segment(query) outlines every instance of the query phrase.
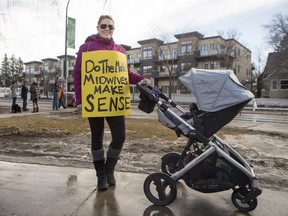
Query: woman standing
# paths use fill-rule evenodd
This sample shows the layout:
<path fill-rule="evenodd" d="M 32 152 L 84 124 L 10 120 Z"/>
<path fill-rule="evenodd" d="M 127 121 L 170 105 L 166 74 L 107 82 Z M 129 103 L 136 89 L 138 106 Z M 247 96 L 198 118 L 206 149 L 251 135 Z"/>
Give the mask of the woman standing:
<path fill-rule="evenodd" d="M 23 83 L 21 90 L 21 97 L 23 100 L 23 111 L 29 111 L 29 109 L 27 107 L 27 101 L 28 89 L 27 84 L 29 83 L 25 80 Z"/>
<path fill-rule="evenodd" d="M 98 185 L 97 183 L 98 190 L 106 190 L 110 186 L 114 186 L 116 183 L 114 176 L 114 170 L 120 155 L 125 139 L 126 134 L 125 125 L 125 120 L 124 116 L 115 116 L 111 117 L 89 117 L 88 119 L 90 127 L 92 139 L 91 140 L 91 151 L 93 162 L 98 180 Z M 81 45 L 78 52 L 74 70 L 74 86 L 75 90 L 77 107 L 81 107 L 81 71 L 82 53 L 85 52 L 100 50 L 114 50 L 122 53 L 126 53 L 123 47 L 115 43 L 112 37 L 115 29 L 114 25 L 114 21 L 112 17 L 108 15 L 101 15 L 98 21 L 97 29 L 98 33 L 90 36 L 86 39 L 84 44 Z M 103 147 L 104 125 L 104 118 L 108 123 L 111 132 L 112 140 L 107 151 L 106 161 Z M 128 71 L 129 80 L 130 84 L 135 84 L 139 83 L 149 85 L 151 81 L 141 75 Z"/>
<path fill-rule="evenodd" d="M 38 87 L 37 80 L 36 78 L 32 78 L 32 83 L 30 87 L 31 99 L 33 103 L 33 109 L 32 113 L 39 112 L 38 102 L 38 98 L 40 98 L 40 92 Z"/>
<path fill-rule="evenodd" d="M 11 89 L 12 101 L 11 111 L 12 113 L 15 112 L 15 108 L 14 108 L 16 104 L 17 97 L 17 93 L 19 86 L 19 82 L 14 80 L 13 79 L 10 89 Z"/>

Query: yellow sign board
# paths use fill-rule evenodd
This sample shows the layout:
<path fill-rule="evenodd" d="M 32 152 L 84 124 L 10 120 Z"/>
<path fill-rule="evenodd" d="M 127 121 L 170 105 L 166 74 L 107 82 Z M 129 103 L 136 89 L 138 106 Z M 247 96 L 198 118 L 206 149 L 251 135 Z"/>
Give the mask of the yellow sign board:
<path fill-rule="evenodd" d="M 130 115 L 131 111 L 130 88 L 126 55 L 117 51 L 109 50 L 102 50 L 98 51 L 84 52 L 82 54 L 81 83 L 82 95 L 82 117 L 104 117 Z"/>

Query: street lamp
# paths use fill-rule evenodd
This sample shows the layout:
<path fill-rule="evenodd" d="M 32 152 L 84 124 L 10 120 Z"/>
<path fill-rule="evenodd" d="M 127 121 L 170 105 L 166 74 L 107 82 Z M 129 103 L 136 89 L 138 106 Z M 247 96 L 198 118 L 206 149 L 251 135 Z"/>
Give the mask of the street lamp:
<path fill-rule="evenodd" d="M 251 76 L 250 80 L 251 84 L 250 82 L 251 86 L 251 93 L 253 90 L 253 72 L 255 69 L 255 68 L 254 64 L 251 64 Z"/>

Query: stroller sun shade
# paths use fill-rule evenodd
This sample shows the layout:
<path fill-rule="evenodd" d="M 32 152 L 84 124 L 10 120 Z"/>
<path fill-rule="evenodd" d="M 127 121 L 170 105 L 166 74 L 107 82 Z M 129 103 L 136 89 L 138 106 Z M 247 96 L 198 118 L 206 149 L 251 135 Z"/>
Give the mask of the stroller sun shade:
<path fill-rule="evenodd" d="M 234 74 L 232 70 L 213 70 L 197 69 L 193 68 L 183 76 L 179 77 L 180 81 L 184 84 L 187 89 L 193 93 L 196 98 L 198 107 L 200 110 L 208 112 L 215 112 L 235 105 L 246 101 L 250 102 L 249 101 L 254 98 L 254 95 L 242 85 Z"/>

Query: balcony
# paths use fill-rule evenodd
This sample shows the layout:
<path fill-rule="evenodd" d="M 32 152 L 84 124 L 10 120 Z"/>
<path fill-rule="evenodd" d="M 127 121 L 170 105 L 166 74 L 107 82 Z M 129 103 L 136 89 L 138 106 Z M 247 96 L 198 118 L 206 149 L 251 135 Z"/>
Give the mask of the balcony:
<path fill-rule="evenodd" d="M 166 61 L 177 60 L 177 55 L 168 55 L 162 56 L 164 55 L 159 55 L 158 58 L 159 61 Z"/>
<path fill-rule="evenodd" d="M 139 64 L 141 60 L 142 59 L 136 58 L 138 59 L 127 59 L 127 63 L 130 64 Z"/>
<path fill-rule="evenodd" d="M 233 51 L 232 50 L 229 54 L 227 50 L 223 49 L 220 50 L 212 50 L 202 51 L 198 50 L 194 52 L 195 59 L 196 58 L 208 58 L 219 57 L 217 58 L 221 57 L 223 58 L 228 55 L 229 57 L 234 58 L 235 58 L 235 52 Z"/>

